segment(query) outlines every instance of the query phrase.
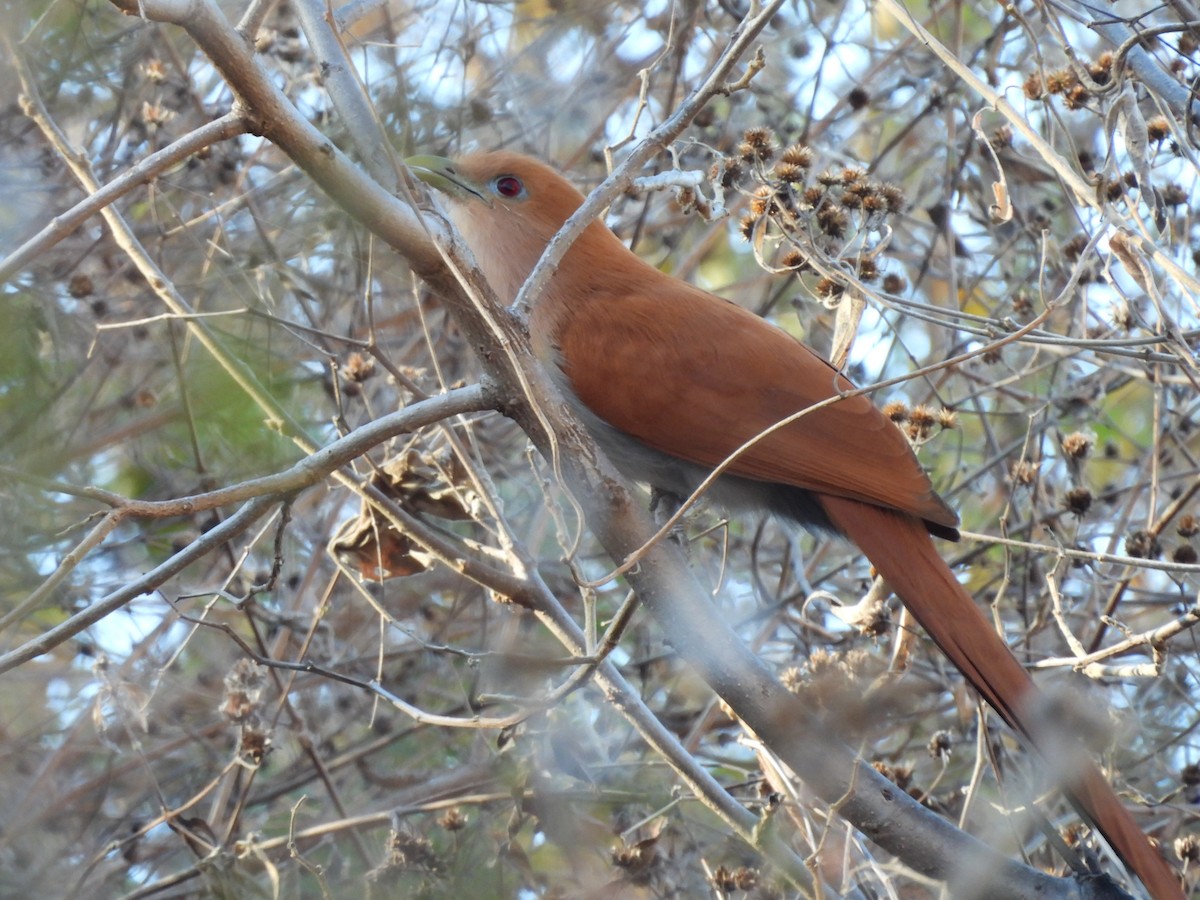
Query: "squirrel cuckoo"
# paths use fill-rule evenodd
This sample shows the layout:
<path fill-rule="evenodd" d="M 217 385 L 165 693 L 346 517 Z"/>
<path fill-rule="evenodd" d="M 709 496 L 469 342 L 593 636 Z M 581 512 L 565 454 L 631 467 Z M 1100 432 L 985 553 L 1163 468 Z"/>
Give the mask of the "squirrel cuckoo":
<path fill-rule="evenodd" d="M 661 272 L 635 255 L 600 221 L 593 221 L 578 237 L 530 310 L 529 329 L 533 348 L 601 448 L 628 478 L 685 497 L 717 466 L 745 442 L 797 412 L 852 389 L 852 385 L 812 350 L 747 310 Z M 769 434 L 738 456 L 709 492 L 714 502 L 735 509 L 765 510 L 810 527 L 837 532 L 854 542 L 944 653 L 1006 722 L 1036 745 L 1042 729 L 1030 709 L 1037 692 L 1033 682 L 937 552 L 930 534 L 956 541 L 958 517 L 934 490 L 901 430 L 861 394 L 826 405 Z M 551 240 L 584 199 L 559 173 L 534 159 L 508 152 L 489 152 L 453 161 L 433 156 L 409 159 L 414 174 L 449 198 L 448 212 L 499 297 L 513 299 Z M 1184 897 L 1177 878 L 1094 765 L 1083 761 L 1069 780 L 1067 792 L 1156 900 Z"/>

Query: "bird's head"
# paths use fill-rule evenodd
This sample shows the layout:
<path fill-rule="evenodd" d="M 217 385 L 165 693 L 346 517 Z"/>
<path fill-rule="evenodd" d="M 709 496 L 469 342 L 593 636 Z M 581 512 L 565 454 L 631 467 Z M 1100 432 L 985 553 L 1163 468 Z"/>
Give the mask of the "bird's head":
<path fill-rule="evenodd" d="M 584 196 L 558 172 L 537 160 L 511 152 L 498 151 L 473 154 L 454 161 L 434 156 L 415 156 L 406 160 L 414 175 L 447 197 L 449 216 L 474 253 L 485 275 L 502 300 L 511 301 L 556 233 L 583 202 Z M 601 221 L 593 221 L 572 246 L 561 269 L 580 277 L 606 271 L 614 258 L 628 262 L 635 258 Z"/>

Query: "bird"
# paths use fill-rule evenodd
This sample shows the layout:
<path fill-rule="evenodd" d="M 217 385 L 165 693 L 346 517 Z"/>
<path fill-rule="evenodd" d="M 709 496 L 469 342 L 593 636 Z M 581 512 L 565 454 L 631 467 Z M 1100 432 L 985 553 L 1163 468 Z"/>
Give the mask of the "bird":
<path fill-rule="evenodd" d="M 626 477 L 669 495 L 686 497 L 742 444 L 768 432 L 734 458 L 709 491 L 707 499 L 734 512 L 764 511 L 816 531 L 838 533 L 858 547 L 915 619 L 985 701 L 1018 733 L 1035 745 L 1046 744 L 1034 683 L 940 555 L 932 537 L 959 540 L 958 516 L 936 491 L 901 429 L 817 352 L 746 308 L 661 271 L 628 248 L 599 218 L 580 233 L 539 295 L 531 301 L 527 323 L 532 350 L 598 445 Z M 486 151 L 461 157 L 415 156 L 406 161 L 414 175 L 444 196 L 446 212 L 498 297 L 511 303 L 557 232 L 585 199 L 561 173 L 537 159 L 510 151 Z M 1183 898 L 1179 880 L 1098 769 L 1081 755 L 1066 792 L 1156 900 Z M 772 426 L 818 404 L 823 404 L 770 432 Z"/>

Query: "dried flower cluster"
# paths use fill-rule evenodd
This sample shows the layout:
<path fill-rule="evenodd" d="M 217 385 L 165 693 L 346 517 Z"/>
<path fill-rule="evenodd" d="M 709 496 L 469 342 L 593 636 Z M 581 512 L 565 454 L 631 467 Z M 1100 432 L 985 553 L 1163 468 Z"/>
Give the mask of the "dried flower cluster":
<path fill-rule="evenodd" d="M 1024 84 L 1024 94 L 1031 100 L 1042 99 L 1048 95 L 1057 95 L 1062 97 L 1068 109 L 1075 110 L 1084 106 L 1092 92 L 1082 81 L 1080 72 L 1068 67 L 1046 73 L 1036 72 L 1028 76 Z M 1096 61 L 1088 66 L 1087 73 L 1092 86 L 1105 86 L 1111 79 L 1113 53 L 1105 52 L 1098 57 Z"/>
<path fill-rule="evenodd" d="M 261 764 L 271 749 L 270 729 L 266 723 L 262 696 L 267 686 L 266 672 L 263 668 L 249 659 L 242 658 L 236 661 L 224 678 L 225 689 L 220 708 L 221 715 L 229 722 L 240 727 L 240 752 L 255 764 Z"/>
<path fill-rule="evenodd" d="M 935 425 L 940 431 L 953 429 L 958 426 L 958 417 L 954 411 L 944 407 L 936 410 L 924 405 L 910 407 L 902 401 L 890 401 L 882 407 L 883 413 L 904 430 L 911 443 L 919 447 L 933 436 Z"/>
<path fill-rule="evenodd" d="M 900 187 L 871 178 L 863 167 L 847 166 L 816 171 L 816 155 L 810 147 L 798 143 L 780 150 L 775 134 L 767 127 L 747 129 L 736 151 L 714 168 L 710 176 L 724 187 L 741 189 L 748 196 L 748 210 L 739 222 L 742 236 L 759 248 L 769 242 L 781 245 L 778 267 L 800 273 L 819 267 L 823 272 L 813 290 L 824 300 L 836 299 L 844 291 L 844 283 L 829 271 L 847 266 L 860 281 L 873 284 L 881 275 L 870 236 L 887 231 L 889 219 L 902 213 L 907 202 Z M 885 290 L 901 290 L 905 286 L 902 278 L 887 276 Z"/>

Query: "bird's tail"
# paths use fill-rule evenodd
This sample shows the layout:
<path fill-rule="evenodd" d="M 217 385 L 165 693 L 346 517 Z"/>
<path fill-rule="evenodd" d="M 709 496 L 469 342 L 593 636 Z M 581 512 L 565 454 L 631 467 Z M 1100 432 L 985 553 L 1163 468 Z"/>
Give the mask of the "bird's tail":
<path fill-rule="evenodd" d="M 831 522 L 861 550 L 923 628 L 981 696 L 1018 732 L 1054 759 L 1053 741 L 1061 751 L 1066 735 L 1049 735 L 1047 724 L 1036 715 L 1037 690 L 1030 677 L 938 553 L 922 522 L 914 516 L 839 497 L 821 496 L 821 502 Z M 1073 772 L 1065 774 L 1063 787 L 1078 809 L 1102 834 L 1155 900 L 1183 900 L 1179 879 L 1139 827 L 1103 776 L 1080 752 L 1071 754 Z"/>

